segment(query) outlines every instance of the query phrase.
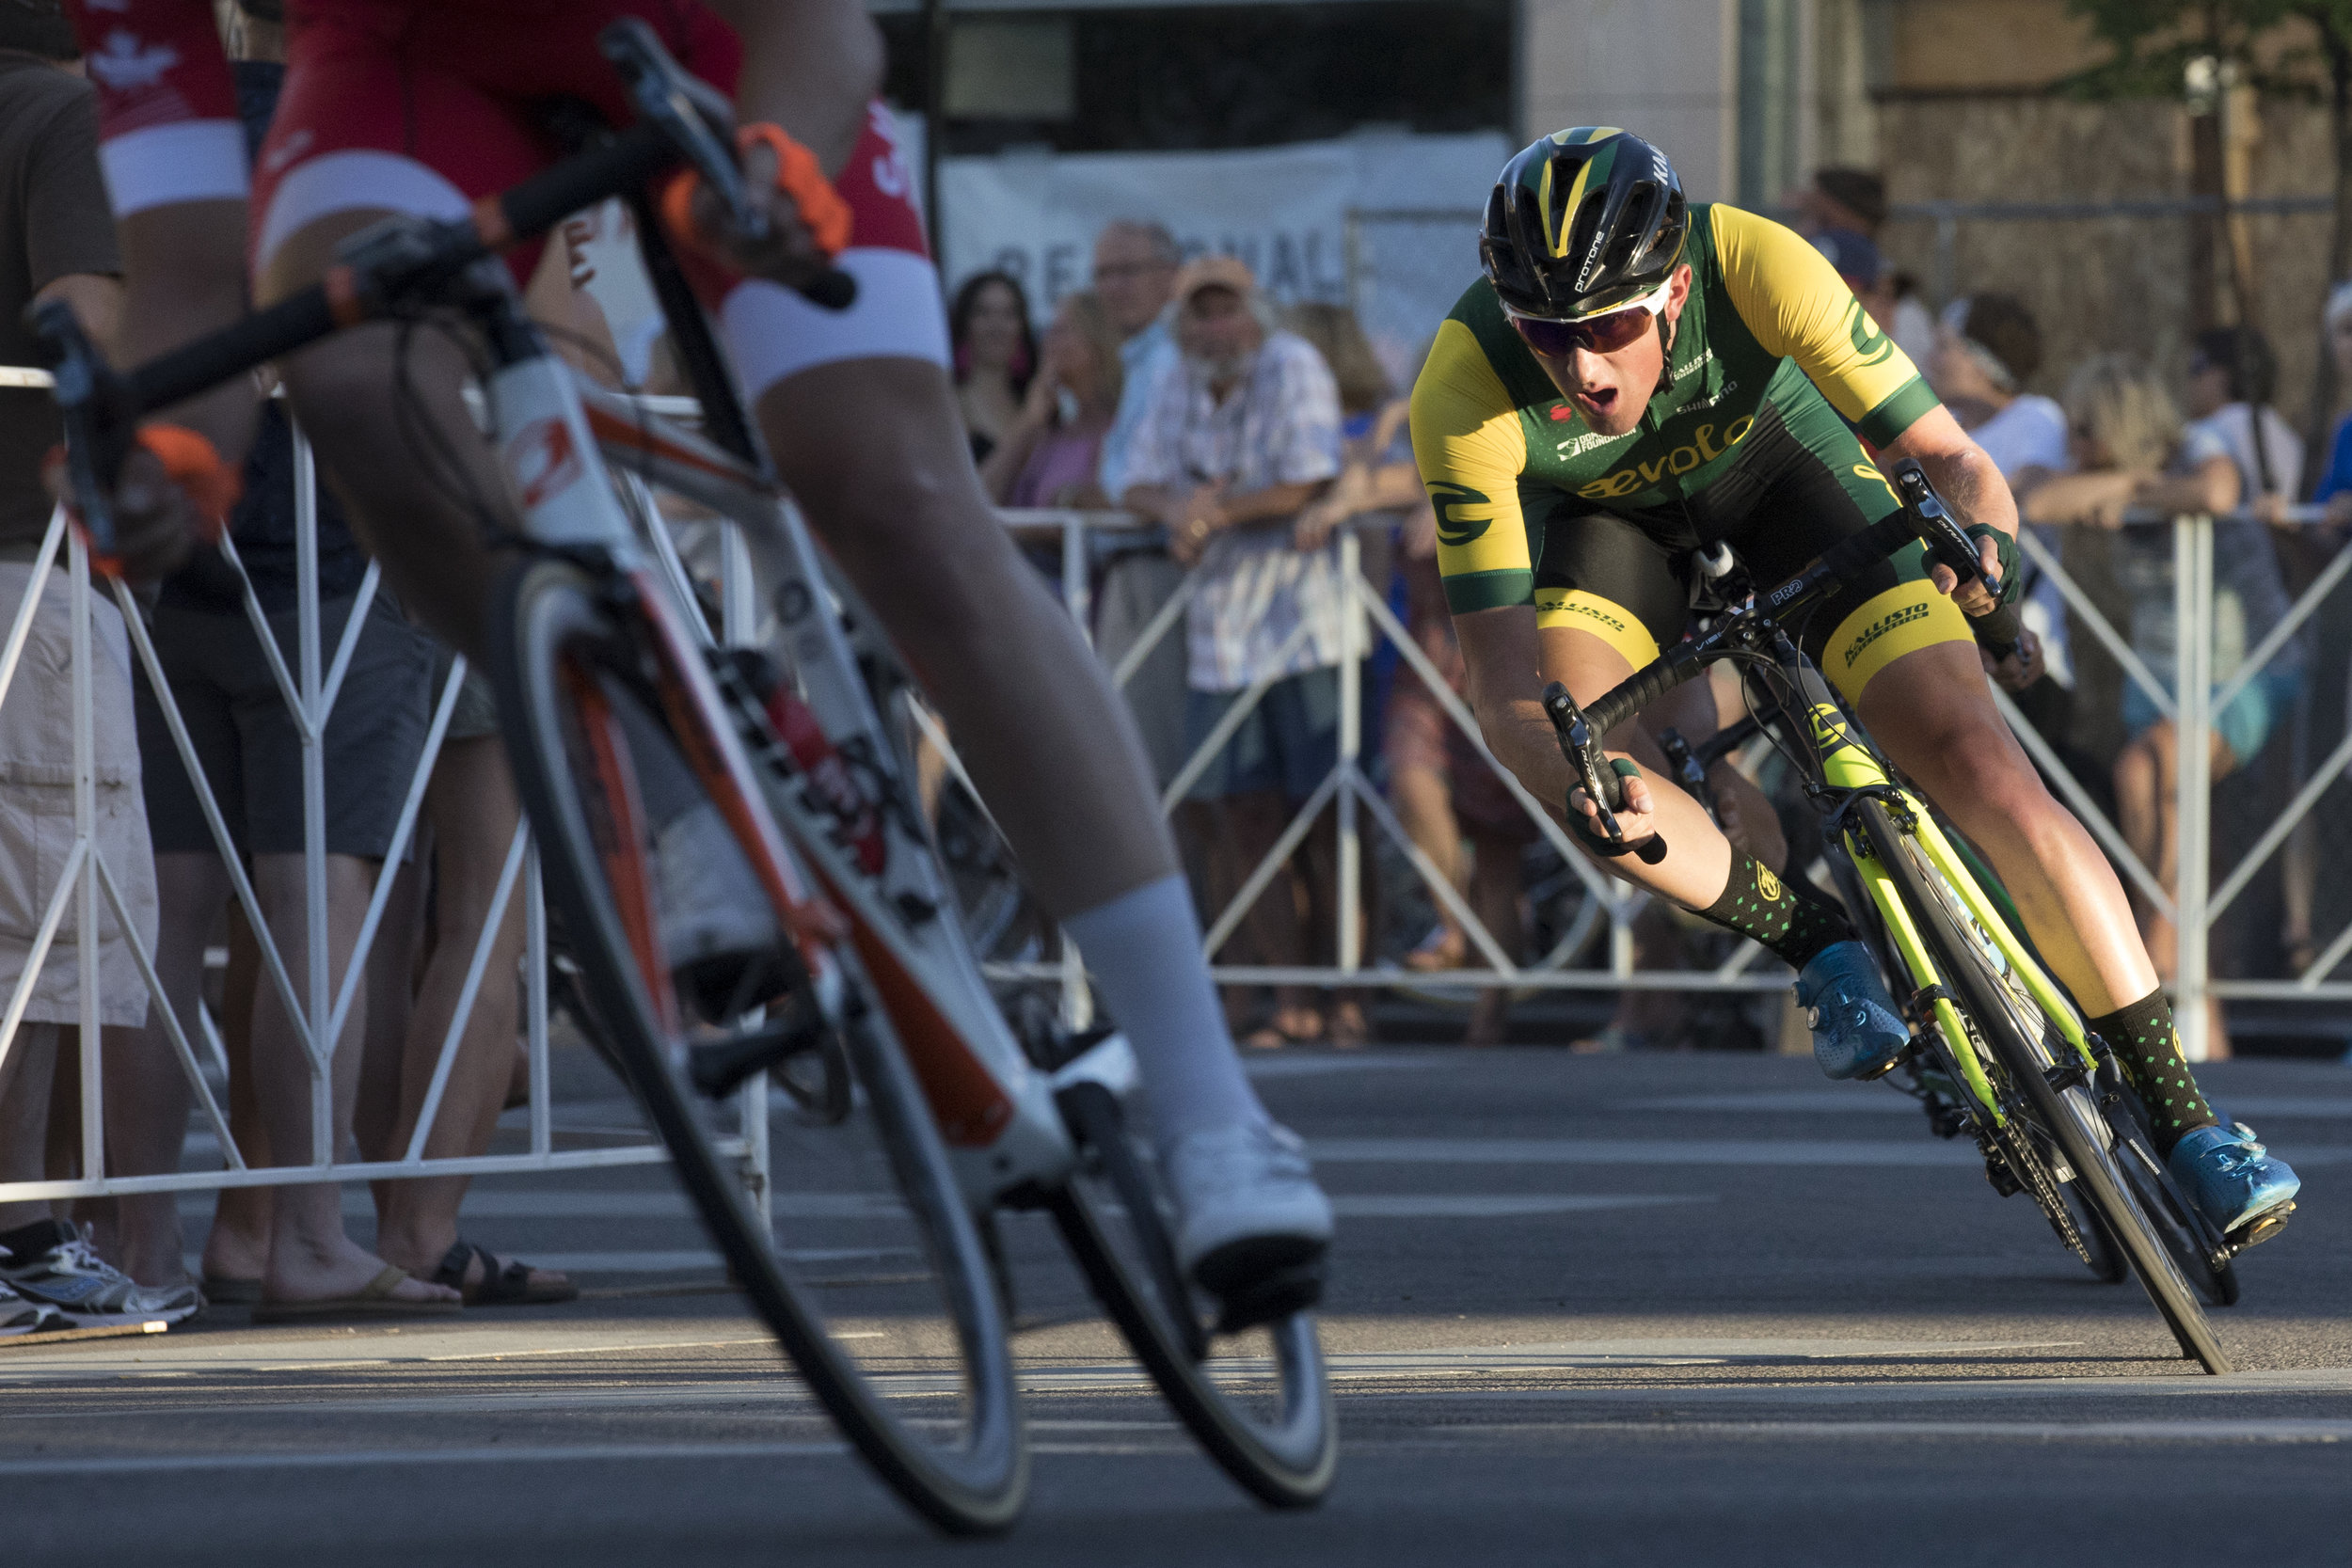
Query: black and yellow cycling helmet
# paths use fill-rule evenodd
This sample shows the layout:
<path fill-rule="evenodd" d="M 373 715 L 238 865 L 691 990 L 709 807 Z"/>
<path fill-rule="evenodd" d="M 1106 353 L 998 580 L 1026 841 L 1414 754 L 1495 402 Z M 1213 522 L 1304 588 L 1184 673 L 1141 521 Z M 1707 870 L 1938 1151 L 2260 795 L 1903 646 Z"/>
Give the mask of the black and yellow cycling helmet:
<path fill-rule="evenodd" d="M 1522 315 L 1565 321 L 1611 312 L 1652 293 L 1668 279 L 1681 258 L 1689 228 L 1686 199 L 1678 178 L 1661 151 L 1645 140 L 1615 127 L 1579 127 L 1560 131 L 1523 149 L 1504 167 L 1488 199 L 1480 246 L 1484 271 L 1506 307 Z"/>

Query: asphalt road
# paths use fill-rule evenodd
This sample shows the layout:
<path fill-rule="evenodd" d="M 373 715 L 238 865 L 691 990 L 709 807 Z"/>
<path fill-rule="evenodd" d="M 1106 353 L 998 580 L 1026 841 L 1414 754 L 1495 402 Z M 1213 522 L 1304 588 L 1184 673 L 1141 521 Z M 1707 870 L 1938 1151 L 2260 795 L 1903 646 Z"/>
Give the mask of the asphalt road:
<path fill-rule="evenodd" d="M 165 1336 L 0 1351 L 0 1560 L 15 1563 L 678 1563 L 1375 1564 L 1379 1563 L 2352 1563 L 2352 1069 L 2253 1061 L 2209 1068 L 2208 1085 L 2306 1176 L 2302 1211 L 2282 1237 L 2240 1259 L 2246 1299 L 2217 1317 L 2242 1371 L 2220 1380 L 2193 1373 L 2136 1287 L 2095 1283 L 2022 1197 L 1996 1199 L 1969 1149 L 1937 1142 L 1892 1089 L 1826 1085 L 1805 1060 L 1722 1055 L 1600 1057 L 1520 1050 L 1297 1053 L 1254 1064 L 1269 1102 L 1311 1139 L 1344 1223 L 1325 1323 L 1344 1433 L 1341 1481 L 1322 1510 L 1279 1517 L 1251 1505 L 1198 1454 L 1101 1334 L 1051 1304 L 1024 1304 L 1037 1475 L 1026 1522 L 1003 1544 L 939 1542 L 871 1481 L 799 1397 L 659 1170 L 480 1183 L 468 1230 L 485 1244 L 578 1271 L 588 1295 L 559 1308 L 480 1309 L 434 1327 L 264 1329 L 230 1308 Z M 588 1129 L 628 1120 L 593 1075 L 575 1074 L 560 1124 Z"/>

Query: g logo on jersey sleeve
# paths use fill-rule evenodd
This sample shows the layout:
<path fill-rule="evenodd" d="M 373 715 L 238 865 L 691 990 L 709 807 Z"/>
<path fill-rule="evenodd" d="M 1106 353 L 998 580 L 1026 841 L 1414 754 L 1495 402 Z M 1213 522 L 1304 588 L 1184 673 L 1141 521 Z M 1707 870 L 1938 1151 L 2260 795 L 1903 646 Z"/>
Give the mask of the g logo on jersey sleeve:
<path fill-rule="evenodd" d="M 1450 547 L 1460 548 L 1473 544 L 1486 532 L 1493 519 L 1492 515 L 1472 518 L 1456 516 L 1457 509 L 1473 506 L 1492 507 L 1491 498 L 1473 488 L 1451 482 L 1432 481 L 1427 485 L 1436 516 L 1436 529 L 1439 542 Z"/>

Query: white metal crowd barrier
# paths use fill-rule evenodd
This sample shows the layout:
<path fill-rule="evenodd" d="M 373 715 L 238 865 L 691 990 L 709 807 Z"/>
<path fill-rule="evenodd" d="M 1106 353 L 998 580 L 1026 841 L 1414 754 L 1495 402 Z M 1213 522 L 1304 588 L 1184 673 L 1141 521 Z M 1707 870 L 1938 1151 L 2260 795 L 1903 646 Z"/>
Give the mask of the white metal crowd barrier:
<path fill-rule="evenodd" d="M 1297 968 L 1216 966 L 1220 982 L 1332 987 L 1397 984 L 1567 990 L 1773 990 L 1786 986 L 1785 975 L 1748 974 L 1763 952 L 1749 942 L 1716 970 L 1634 970 L 1629 927 L 1645 895 L 1606 878 L 1571 846 L 1564 831 L 1489 753 L 1465 704 L 1448 689 L 1391 611 L 1380 588 L 1361 577 L 1359 537 L 1343 531 L 1340 546 L 1349 594 L 1338 763 L 1208 932 L 1213 957 L 1326 806 L 1337 800 L 1340 836 L 1338 962 Z M 1540 959 L 1514 964 L 1433 863 L 1411 842 L 1364 771 L 1360 721 L 1361 661 L 1375 630 L 1396 646 L 1405 666 L 1420 676 L 1543 834 L 1583 879 L 1590 894 L 1573 928 Z M 2210 867 L 2212 788 L 2209 748 L 2184 744 L 2174 786 L 2180 873 L 2177 892 L 2169 892 L 2004 692 L 1994 696 L 2012 729 L 2139 893 L 2181 929 L 2175 1002 L 2185 1052 L 2196 1061 L 2208 1055 L 2205 997 L 2352 1001 L 2352 983 L 2326 977 L 2352 953 L 2352 923 L 2339 932 L 2301 975 L 2286 980 L 2212 979 L 2208 947 L 2212 927 L 2352 763 L 2352 730 L 2299 787 L 2292 802 L 2217 887 Z M 2170 692 L 2030 530 L 2021 542 L 2027 558 L 2056 582 L 2076 618 L 2183 735 L 2200 735 L 2293 638 L 2352 568 L 2352 544 L 2344 547 L 2218 688 L 2212 683 L 2213 520 L 2207 515 L 2172 518 L 2177 657 Z M 1362 845 L 1359 809 L 1385 832 L 1490 967 L 1430 974 L 1367 963 L 1358 940 Z M 1148 535 L 1152 526 L 1131 514 L 1045 509 L 1004 513 L 1006 522 L 1030 540 L 1058 539 L 1064 595 L 1083 626 L 1090 617 L 1088 585 L 1095 538 Z M 1198 578 L 1190 573 L 1111 672 L 1123 688 L 1162 639 L 1178 631 Z M 1263 681 L 1247 691 L 1164 791 L 1163 810 L 1171 809 L 1266 689 Z M 1610 927 L 1605 966 L 1570 967 L 1601 919 Z M 1050 966 L 999 966 L 1007 977 L 1053 978 Z M 2314 521 L 2312 509 L 2296 508 L 2290 518 Z"/>
<path fill-rule="evenodd" d="M 324 738 L 380 578 L 371 563 L 334 647 L 325 645 L 318 578 L 317 473 L 308 443 L 295 432 L 297 622 L 294 668 L 289 670 L 231 542 L 222 548 L 243 582 L 245 615 L 267 659 L 301 740 L 307 971 L 299 992 L 276 943 L 211 785 L 202 770 L 134 596 L 119 582 L 112 586 L 131 641 L 171 732 L 178 758 L 144 756 L 141 766 L 185 768 L 262 961 L 262 976 L 298 1029 L 310 1063 L 313 1148 L 335 1155 L 304 1166 L 249 1167 L 244 1160 L 194 1047 L 202 1038 L 225 1070 L 211 1019 L 175 1017 L 97 841 L 91 641 L 92 583 L 80 537 L 55 513 L 28 588 L 0 648 L 0 700 L 5 700 L 54 562 L 67 556 L 72 628 L 75 839 L 28 958 L 0 1014 L 0 1061 L 5 1061 L 68 908 L 77 914 L 82 1174 L 71 1180 L 0 1184 L 0 1202 L 346 1180 L 513 1174 L 664 1163 L 668 1152 L 655 1138 L 593 1148 L 557 1148 L 548 1069 L 548 930 L 536 861 L 525 826 L 506 853 L 491 915 L 479 938 L 413 1133 L 399 1160 L 342 1161 L 333 1137 L 332 1056 L 359 1044 L 342 1037 L 399 870 L 412 845 L 423 800 L 465 678 L 466 661 L 458 657 L 437 694 L 429 729 L 352 954 L 341 976 L 329 973 Z M 223 1167 L 133 1177 L 106 1175 L 103 1078 L 100 1069 L 98 899 L 112 909 L 150 995 L 151 1018 L 166 1026 L 201 1117 L 218 1141 Z M 528 1150 L 461 1158 L 423 1156 L 466 1028 L 485 985 L 517 983 L 485 970 L 514 897 L 526 901 L 522 1014 L 529 1079 Z M 753 637 L 755 609 L 747 555 L 729 524 L 717 536 L 723 622 L 713 634 L 733 643 Z M 720 1146 L 738 1160 L 748 1193 L 764 1200 L 768 1179 L 767 1079 L 759 1075 L 739 1091 L 741 1135 Z M 651 494 L 632 477 L 625 490 L 685 605 L 698 602 Z M 46 386 L 44 372 L 8 372 L 10 385 Z"/>

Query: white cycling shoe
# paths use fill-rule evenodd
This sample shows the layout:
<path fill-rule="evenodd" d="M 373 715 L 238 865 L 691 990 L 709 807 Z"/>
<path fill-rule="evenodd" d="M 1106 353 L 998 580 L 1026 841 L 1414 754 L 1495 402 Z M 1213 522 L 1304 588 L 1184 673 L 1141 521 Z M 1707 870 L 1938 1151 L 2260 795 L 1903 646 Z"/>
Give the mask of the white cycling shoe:
<path fill-rule="evenodd" d="M 1319 1295 L 1319 1264 L 1332 1236 L 1332 1207 L 1312 1176 L 1303 1142 L 1294 1132 L 1264 1120 L 1246 1125 L 1191 1132 L 1177 1140 L 1164 1156 L 1164 1171 L 1181 1218 L 1176 1242 L 1179 1264 L 1188 1277 L 1226 1304 L 1229 1327 L 1298 1310 Z"/>

